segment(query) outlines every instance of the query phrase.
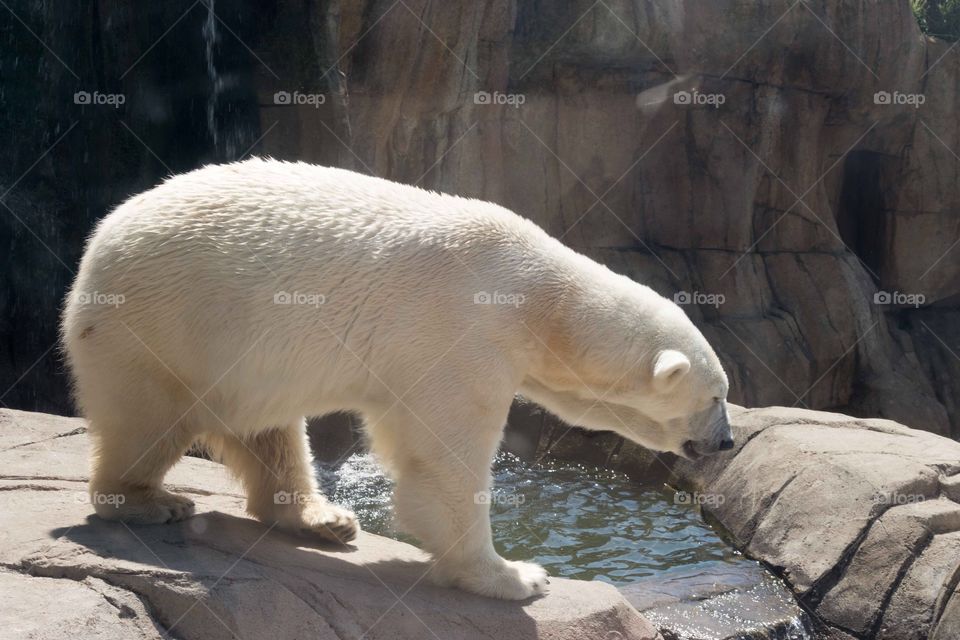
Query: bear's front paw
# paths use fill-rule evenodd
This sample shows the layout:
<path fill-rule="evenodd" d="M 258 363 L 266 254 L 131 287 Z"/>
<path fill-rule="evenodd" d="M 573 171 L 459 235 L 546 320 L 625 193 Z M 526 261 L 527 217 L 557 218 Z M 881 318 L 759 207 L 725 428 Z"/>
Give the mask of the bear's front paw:
<path fill-rule="evenodd" d="M 518 561 L 501 560 L 499 562 L 462 569 L 452 581 L 457 586 L 467 591 L 488 597 L 509 600 L 520 600 L 544 593 L 548 582 L 547 573 L 542 567 L 534 563 Z"/>
<path fill-rule="evenodd" d="M 304 508 L 298 528 L 300 533 L 315 535 L 334 542 L 346 543 L 356 538 L 361 529 L 354 513 L 339 506 L 327 503 L 312 503 Z"/>

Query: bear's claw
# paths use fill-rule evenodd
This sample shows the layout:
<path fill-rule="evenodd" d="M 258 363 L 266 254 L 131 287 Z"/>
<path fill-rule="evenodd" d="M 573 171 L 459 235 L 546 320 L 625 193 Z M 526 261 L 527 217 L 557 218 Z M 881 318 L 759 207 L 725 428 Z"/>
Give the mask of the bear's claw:
<path fill-rule="evenodd" d="M 307 507 L 302 514 L 302 521 L 299 528 L 300 533 L 318 536 L 327 540 L 342 543 L 350 542 L 357 537 L 360 527 L 355 515 L 351 511 L 332 504 L 315 504 Z"/>
<path fill-rule="evenodd" d="M 548 584 L 547 573 L 543 568 L 534 563 L 518 561 L 500 560 L 492 565 L 463 567 L 452 576 L 440 569 L 434 580 L 440 584 L 457 587 L 482 596 L 507 600 L 521 600 L 545 593 Z"/>
<path fill-rule="evenodd" d="M 104 519 L 142 525 L 180 522 L 192 516 L 195 510 L 195 503 L 188 498 L 162 490 L 145 491 L 129 489 L 115 494 L 93 492 L 93 502 L 96 513 Z M 98 498 L 103 495 L 123 496 L 122 500 L 116 499 L 109 502 Z"/>

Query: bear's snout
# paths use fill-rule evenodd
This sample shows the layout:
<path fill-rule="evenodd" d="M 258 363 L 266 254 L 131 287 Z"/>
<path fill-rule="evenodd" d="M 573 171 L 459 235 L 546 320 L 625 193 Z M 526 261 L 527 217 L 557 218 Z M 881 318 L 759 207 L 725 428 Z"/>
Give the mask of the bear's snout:
<path fill-rule="evenodd" d="M 732 437 L 725 436 L 721 438 L 712 438 L 701 440 L 687 440 L 682 446 L 682 453 L 687 459 L 696 460 L 704 456 L 715 454 L 721 451 L 726 451 L 732 449 L 735 443 Z"/>

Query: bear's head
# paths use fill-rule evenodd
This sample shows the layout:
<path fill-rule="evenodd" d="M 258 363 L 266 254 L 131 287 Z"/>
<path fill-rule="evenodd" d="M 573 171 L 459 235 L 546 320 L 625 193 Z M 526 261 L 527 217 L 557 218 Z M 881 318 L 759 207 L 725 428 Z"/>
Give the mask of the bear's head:
<path fill-rule="evenodd" d="M 593 429 L 613 431 L 638 444 L 657 451 L 667 451 L 691 459 L 734 447 L 726 404 L 729 383 L 719 359 L 703 335 L 678 306 L 644 286 L 630 282 L 618 295 L 609 293 L 582 305 L 566 305 L 561 322 L 552 323 L 542 360 L 527 374 L 520 392 L 571 424 Z"/>
<path fill-rule="evenodd" d="M 637 443 L 651 448 L 669 451 L 691 459 L 729 449 L 734 445 L 726 404 L 728 381 L 717 356 L 705 341 L 690 339 L 684 344 L 655 350 L 646 365 L 647 372 L 638 372 L 642 383 L 634 390 L 626 389 L 610 398 L 613 403 L 620 403 L 642 415 L 635 419 L 634 426 L 629 423 L 614 430 Z M 646 424 L 646 419 L 652 421 L 655 425 Z"/>

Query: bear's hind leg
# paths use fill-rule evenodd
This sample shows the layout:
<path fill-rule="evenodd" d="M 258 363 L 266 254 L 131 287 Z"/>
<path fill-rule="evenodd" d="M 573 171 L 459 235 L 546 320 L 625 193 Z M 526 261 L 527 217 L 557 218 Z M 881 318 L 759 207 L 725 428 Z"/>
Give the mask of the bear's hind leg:
<path fill-rule="evenodd" d="M 89 431 L 94 440 L 94 451 L 89 492 L 96 513 L 104 519 L 117 520 L 138 524 L 153 524 L 181 521 L 194 513 L 194 503 L 190 499 L 166 491 L 162 484 L 163 477 L 185 452 L 193 440 L 192 434 L 180 424 L 168 425 L 158 424 L 155 430 L 129 429 L 130 423 L 123 421 L 106 422 L 91 416 Z M 143 419 L 139 416 L 130 420 Z"/>
<path fill-rule="evenodd" d="M 330 503 L 319 491 L 313 472 L 313 463 L 304 423 L 300 422 L 284 427 L 270 429 L 242 439 L 233 435 L 215 434 L 204 435 L 203 441 L 213 456 L 224 464 L 240 479 L 246 491 L 248 512 L 262 522 L 276 525 L 281 529 L 295 533 L 313 535 L 335 542 L 345 543 L 355 538 L 360 529 L 354 514 L 346 509 Z"/>

